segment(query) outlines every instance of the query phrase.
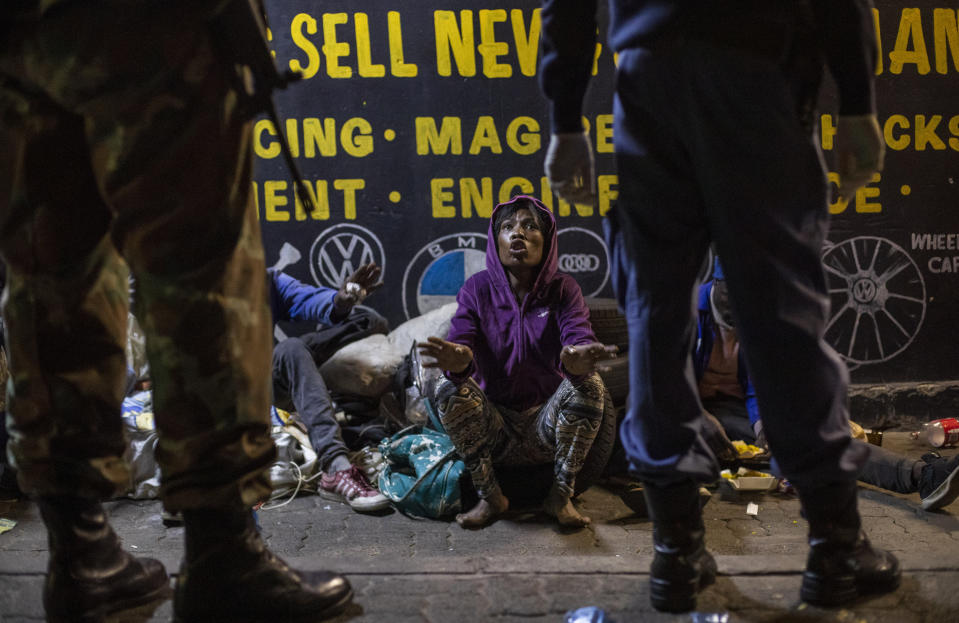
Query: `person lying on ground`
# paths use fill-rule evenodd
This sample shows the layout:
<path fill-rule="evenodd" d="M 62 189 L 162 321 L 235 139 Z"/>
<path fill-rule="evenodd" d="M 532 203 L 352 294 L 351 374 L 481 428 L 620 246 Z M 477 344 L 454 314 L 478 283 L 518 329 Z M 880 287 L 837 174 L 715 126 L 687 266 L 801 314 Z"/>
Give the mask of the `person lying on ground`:
<path fill-rule="evenodd" d="M 759 408 L 748 374 L 737 334 L 721 263 L 717 258 L 714 264 L 713 279 L 700 286 L 698 310 L 698 338 L 693 355 L 694 368 L 703 409 L 716 419 L 707 421 L 707 430 L 711 430 L 710 445 L 718 454 L 729 456 L 730 438 L 765 447 Z M 859 481 L 884 489 L 900 493 L 919 493 L 922 509 L 933 510 L 947 506 L 959 496 L 959 455 L 947 459 L 936 453 L 927 453 L 918 461 L 855 438 L 852 442 L 865 448 L 867 459 L 859 477 Z"/>
<path fill-rule="evenodd" d="M 306 426 L 311 444 L 317 453 L 319 464 L 324 473 L 318 485 L 318 493 L 323 497 L 347 503 L 354 511 L 365 512 L 381 510 L 389 506 L 389 500 L 371 485 L 361 470 L 350 462 L 330 393 L 318 368 L 342 346 L 375 333 L 387 333 L 387 320 L 371 309 L 355 306 L 380 285 L 381 269 L 373 262 L 358 268 L 338 289 L 307 285 L 283 273 L 267 268 L 273 321 L 291 321 L 311 324 L 315 330 L 279 341 L 274 348 L 272 360 L 272 383 L 274 404 L 281 409 L 295 411 Z"/>
<path fill-rule="evenodd" d="M 494 472 L 494 465 L 554 464 L 554 479 L 544 503 L 544 511 L 564 526 L 583 527 L 590 519 L 578 512 L 571 501 L 577 476 L 592 445 L 603 418 L 606 392 L 595 366 L 616 355 L 616 347 L 597 343 L 588 319 L 588 307 L 574 278 L 557 271 L 557 234 L 554 216 L 538 199 L 519 195 L 495 208 L 491 216 L 486 251 L 486 269 L 471 276 L 457 294 L 458 307 L 445 340 L 435 336 L 418 345 L 420 352 L 434 360 L 423 365 L 443 369 L 446 379 L 436 387 L 436 402 L 442 422 L 467 467 L 480 500 L 475 507 L 455 518 L 465 528 L 483 527 L 510 507 Z"/>

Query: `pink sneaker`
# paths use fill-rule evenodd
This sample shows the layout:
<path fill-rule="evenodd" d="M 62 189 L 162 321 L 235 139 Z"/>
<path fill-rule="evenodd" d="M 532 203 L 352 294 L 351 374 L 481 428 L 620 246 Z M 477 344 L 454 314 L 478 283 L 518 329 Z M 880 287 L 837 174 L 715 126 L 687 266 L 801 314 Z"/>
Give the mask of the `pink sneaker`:
<path fill-rule="evenodd" d="M 318 492 L 321 497 L 347 503 L 354 511 L 365 512 L 381 510 L 389 506 L 389 499 L 372 487 L 363 474 L 355 465 L 347 469 L 323 475 L 319 483 Z"/>

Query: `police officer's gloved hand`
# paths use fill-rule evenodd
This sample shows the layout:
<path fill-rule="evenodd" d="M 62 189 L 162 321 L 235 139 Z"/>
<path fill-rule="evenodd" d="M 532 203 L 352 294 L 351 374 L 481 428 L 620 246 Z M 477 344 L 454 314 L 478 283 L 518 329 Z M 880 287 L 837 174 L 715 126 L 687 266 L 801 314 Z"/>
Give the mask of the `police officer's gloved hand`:
<path fill-rule="evenodd" d="M 846 199 L 851 198 L 858 189 L 871 181 L 875 173 L 882 170 L 885 150 L 885 145 L 875 114 L 851 116 L 839 116 L 836 137 L 838 174 L 840 179 L 839 194 Z"/>
<path fill-rule="evenodd" d="M 552 190 L 565 200 L 573 203 L 594 204 L 596 199 L 593 152 L 589 141 L 588 134 L 584 132 L 552 134 L 545 161 L 545 172 L 549 180 Z"/>

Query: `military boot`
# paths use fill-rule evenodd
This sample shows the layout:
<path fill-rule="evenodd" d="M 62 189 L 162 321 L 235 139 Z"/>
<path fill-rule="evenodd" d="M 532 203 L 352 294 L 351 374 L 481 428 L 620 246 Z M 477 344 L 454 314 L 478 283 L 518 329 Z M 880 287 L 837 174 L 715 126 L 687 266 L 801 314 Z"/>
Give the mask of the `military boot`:
<path fill-rule="evenodd" d="M 861 530 L 861 522 L 857 507 L 857 486 L 855 482 L 835 484 L 799 492 L 804 512 L 809 523 L 809 537 L 810 549 L 801 587 L 800 599 L 811 604 L 824 607 L 835 607 L 848 603 L 863 595 L 891 592 L 899 586 L 901 573 L 898 561 L 890 552 L 872 546 Z"/>
<path fill-rule="evenodd" d="M 644 491 L 649 515 L 653 522 L 653 537 L 655 554 L 650 571 L 650 592 L 651 602 L 655 609 L 666 612 L 685 612 L 695 609 L 697 593 L 714 582 L 717 570 L 714 559 L 705 548 L 704 537 L 705 533 L 699 495 L 699 486 L 691 481 L 665 487 L 659 487 L 644 483 Z"/>
<path fill-rule="evenodd" d="M 288 622 L 315 621 L 334 616 L 343 610 L 353 597 L 352 589 L 345 577 L 329 571 L 297 571 L 288 566 L 265 546 L 256 528 L 252 513 L 249 509 L 229 510 L 204 510 L 183 511 L 186 539 L 186 555 L 177 578 L 174 600 L 174 613 L 177 621 L 185 623 L 216 621 L 245 622 L 284 621 Z"/>
<path fill-rule="evenodd" d="M 68 497 L 47 497 L 38 499 L 38 506 L 48 531 L 50 556 L 43 595 L 43 601 L 48 621 L 99 622 L 108 614 L 168 598 L 170 594 L 169 579 L 160 561 L 147 558 L 135 558 L 123 550 L 119 539 L 108 523 L 105 511 L 99 502 L 91 499 Z"/>

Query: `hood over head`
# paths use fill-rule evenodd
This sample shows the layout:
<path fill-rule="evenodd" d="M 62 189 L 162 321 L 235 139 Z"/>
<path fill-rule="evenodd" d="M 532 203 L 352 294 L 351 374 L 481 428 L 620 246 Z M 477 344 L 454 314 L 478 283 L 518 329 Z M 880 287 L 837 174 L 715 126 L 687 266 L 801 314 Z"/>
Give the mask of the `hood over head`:
<path fill-rule="evenodd" d="M 506 202 L 498 204 L 493 210 L 489 221 L 486 252 L 486 267 L 496 285 L 509 291 L 509 281 L 506 271 L 499 258 L 497 245 L 498 241 L 498 233 L 495 229 L 495 224 L 498 214 L 504 209 L 519 204 L 536 209 L 543 224 L 543 235 L 544 241 L 543 256 L 531 293 L 537 293 L 556 276 L 558 264 L 557 237 L 557 229 L 554 215 L 539 199 L 526 195 L 516 195 Z"/>

